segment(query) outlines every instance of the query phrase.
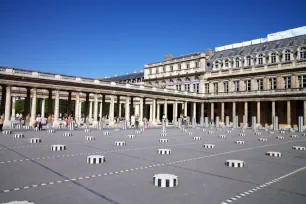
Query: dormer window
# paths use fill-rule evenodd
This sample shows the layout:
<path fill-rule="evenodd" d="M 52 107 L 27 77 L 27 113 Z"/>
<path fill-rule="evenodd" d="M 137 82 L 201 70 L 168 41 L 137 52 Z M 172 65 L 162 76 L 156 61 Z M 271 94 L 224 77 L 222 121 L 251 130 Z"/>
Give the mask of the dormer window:
<path fill-rule="evenodd" d="M 178 70 L 181 70 L 181 64 L 178 64 Z"/>
<path fill-rule="evenodd" d="M 236 58 L 235 65 L 235 67 L 239 68 L 240 64 L 240 62 L 239 58 Z"/>
<path fill-rule="evenodd" d="M 215 69 L 219 69 L 219 62 L 215 62 Z"/>
<path fill-rule="evenodd" d="M 272 53 L 271 56 L 271 63 L 276 63 L 276 53 Z"/>
<path fill-rule="evenodd" d="M 263 55 L 261 53 L 258 57 L 258 64 L 261 65 L 263 64 Z"/>
<path fill-rule="evenodd" d="M 225 68 L 228 68 L 229 67 L 229 63 L 228 60 L 226 60 L 224 66 L 225 64 Z"/>
<path fill-rule="evenodd" d="M 304 47 L 300 49 L 300 60 L 306 60 L 306 48 Z"/>
<path fill-rule="evenodd" d="M 285 53 L 285 62 L 287 62 L 291 60 L 291 55 L 290 50 L 286 50 Z"/>
<path fill-rule="evenodd" d="M 247 56 L 247 66 L 251 66 L 251 57 L 249 56 Z"/>

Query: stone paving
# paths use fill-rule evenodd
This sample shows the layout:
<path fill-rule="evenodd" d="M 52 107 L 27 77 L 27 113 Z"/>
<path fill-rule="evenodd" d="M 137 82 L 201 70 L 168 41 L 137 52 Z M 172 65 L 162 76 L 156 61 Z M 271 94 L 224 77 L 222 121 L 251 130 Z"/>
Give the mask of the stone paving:
<path fill-rule="evenodd" d="M 306 204 L 306 150 L 293 149 L 293 146 L 306 147 L 306 138 L 303 133 L 258 130 L 259 134 L 250 129 L 245 130 L 224 128 L 220 129 L 199 128 L 195 129 L 190 128 L 185 132 L 176 128 L 168 128 L 165 135 L 161 135 L 161 129 L 147 129 L 136 134 L 134 129 L 115 131 L 111 129 L 103 130 L 91 129 L 90 133 L 82 129 L 76 130 L 60 129 L 51 134 L 44 130 L 39 132 L 31 130 L 20 129 L 12 130 L 11 134 L 0 134 L 0 204 L 12 201 L 27 201 L 35 203 L 90 203 L 154 204 L 158 203 L 175 204 L 207 203 L 211 204 L 244 203 L 271 203 Z M 172 174 L 178 176 L 178 185 L 170 188 L 161 188 L 153 185 L 153 176 L 157 174 Z M 86 157 L 90 155 L 104 155 L 105 161 L 98 164 L 89 164 Z M 241 167 L 230 167 L 226 165 L 226 160 L 239 160 L 245 164 Z M 65 149 L 61 151 L 51 151 L 51 145 L 65 145 Z M 159 154 L 157 149 L 166 149 L 171 150 L 171 154 Z M 281 152 L 281 157 L 269 156 L 266 152 Z M 42 138 L 40 143 L 30 143 L 30 138 Z M 126 142 L 122 147 L 114 145 L 117 141 Z M 15 139 L 14 134 L 23 133 L 24 137 Z M 86 136 L 94 136 L 94 140 L 87 140 Z M 168 139 L 168 142 L 160 142 L 160 139 Z M 105 136 L 104 132 L 111 132 Z M 277 139 L 281 135 L 284 139 Z M 221 139 L 220 135 L 226 136 Z"/>

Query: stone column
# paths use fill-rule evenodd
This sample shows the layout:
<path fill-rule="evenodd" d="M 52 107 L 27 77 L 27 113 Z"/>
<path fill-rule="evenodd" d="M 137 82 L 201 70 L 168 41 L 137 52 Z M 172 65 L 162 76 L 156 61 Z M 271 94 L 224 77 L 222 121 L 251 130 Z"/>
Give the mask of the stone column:
<path fill-rule="evenodd" d="M 122 109 L 121 105 L 122 105 L 119 101 L 118 107 L 119 105 L 119 112 L 118 116 L 121 117 L 122 115 Z"/>
<path fill-rule="evenodd" d="M 287 127 L 290 128 L 291 128 L 291 105 L 290 101 L 287 101 Z"/>
<path fill-rule="evenodd" d="M 54 112 L 54 116 L 53 127 L 58 127 L 59 125 L 59 92 L 57 89 L 55 92 L 55 103 Z"/>
<path fill-rule="evenodd" d="M 232 113 L 233 120 L 234 122 L 234 118 L 236 115 L 236 102 L 233 102 Z"/>
<path fill-rule="evenodd" d="M 215 121 L 214 120 L 214 103 L 212 101 L 211 106 L 211 120 Z"/>
<path fill-rule="evenodd" d="M 34 88 L 32 90 L 32 99 L 31 112 L 30 121 L 30 125 L 33 125 L 35 123 L 36 119 L 36 110 L 37 94 L 37 90 L 38 89 Z"/>
<path fill-rule="evenodd" d="M 150 110 L 148 118 L 149 121 L 153 121 L 153 112 L 152 108 L 153 110 L 153 105 L 151 104 L 150 105 L 149 104 Z"/>
<path fill-rule="evenodd" d="M 11 109 L 11 86 L 6 86 L 6 90 L 5 105 L 4 121 L 4 127 L 10 127 L 11 125 L 10 117 Z"/>
<path fill-rule="evenodd" d="M 111 103 L 110 101 L 109 116 L 110 124 L 112 122 L 113 124 L 114 118 L 114 95 L 110 95 Z"/>
<path fill-rule="evenodd" d="M 173 121 L 177 121 L 178 115 L 178 102 L 176 101 L 174 101 L 173 108 L 174 106 L 174 111 L 173 109 L 174 114 Z"/>
<path fill-rule="evenodd" d="M 103 112 L 102 107 L 103 109 L 103 102 L 100 102 L 100 107 L 99 114 L 100 120 L 102 120 L 102 116 Z"/>
<path fill-rule="evenodd" d="M 30 109 L 31 103 L 30 105 L 31 94 L 31 90 L 28 86 L 26 89 L 27 89 L 27 95 L 25 99 L 24 106 L 24 116 L 26 119 L 27 115 L 30 115 Z"/>
<path fill-rule="evenodd" d="M 131 97 L 130 98 L 130 114 L 131 116 L 134 115 L 134 100 L 133 99 L 135 98 Z"/>
<path fill-rule="evenodd" d="M 17 109 L 15 109 L 16 97 L 12 97 L 12 113 L 11 120 L 15 120 L 16 112 L 15 110 Z"/>
<path fill-rule="evenodd" d="M 257 101 L 257 124 L 260 125 L 261 125 L 261 121 L 260 116 L 261 118 L 260 109 L 260 101 Z"/>
<path fill-rule="evenodd" d="M 193 106 L 193 116 L 192 117 L 196 119 L 196 105 L 197 105 L 194 101 Z"/>
<path fill-rule="evenodd" d="M 125 120 L 128 121 L 130 120 L 130 113 L 129 115 L 130 107 L 129 102 L 130 98 L 128 97 L 124 97 L 126 98 L 125 109 Z"/>
<path fill-rule="evenodd" d="M 93 102 L 91 100 L 89 103 L 89 119 L 92 119 L 93 118 L 92 111 L 92 106 Z"/>
<path fill-rule="evenodd" d="M 53 108 L 52 93 L 52 89 L 47 90 L 49 91 L 48 102 L 48 116 L 51 116 L 53 112 Z"/>
<path fill-rule="evenodd" d="M 143 107 L 143 98 L 139 98 L 139 104 L 140 102 L 139 106 L 140 110 L 139 111 L 139 116 L 140 122 L 139 120 L 140 124 L 143 120 L 143 112 L 144 114 Z"/>
<path fill-rule="evenodd" d="M 74 118 L 76 122 L 78 122 L 81 115 L 79 113 L 79 108 L 80 104 L 79 106 L 80 102 L 80 93 L 78 92 L 76 93 L 75 106 L 75 112 L 74 110 L 75 113 Z"/>
<path fill-rule="evenodd" d="M 86 93 L 86 98 L 84 111 L 85 113 L 85 118 L 89 117 L 89 99 L 90 93 Z"/>
<path fill-rule="evenodd" d="M 304 101 L 303 114 L 303 118 L 304 126 L 306 126 L 306 101 Z"/>
<path fill-rule="evenodd" d="M 82 102 L 80 99 L 78 107 L 78 119 L 81 120 L 82 116 Z"/>
<path fill-rule="evenodd" d="M 45 118 L 45 98 L 42 98 L 41 102 L 42 100 L 41 107 L 41 117 L 44 118 Z"/>
<path fill-rule="evenodd" d="M 156 99 L 153 99 L 152 110 L 152 119 L 153 123 L 156 123 L 156 101 L 157 103 Z"/>
<path fill-rule="evenodd" d="M 224 123 L 225 122 L 224 119 L 224 102 L 222 102 L 221 105 L 221 122 Z"/>
<path fill-rule="evenodd" d="M 168 120 L 167 113 L 167 106 L 168 104 L 166 99 L 164 102 L 164 114 Z"/>
<path fill-rule="evenodd" d="M 157 117 L 157 122 L 160 122 L 160 104 L 157 104 L 157 116 L 156 119 Z"/>
<path fill-rule="evenodd" d="M 187 116 L 187 112 L 188 114 L 187 109 L 187 101 L 185 101 L 184 104 L 184 116 L 188 117 Z"/>
<path fill-rule="evenodd" d="M 94 108 L 93 121 L 94 119 L 93 123 L 93 126 L 98 127 L 98 94 L 94 94 Z"/>
<path fill-rule="evenodd" d="M 1 85 L 2 89 L 1 100 L 0 115 L 1 118 L 2 116 L 2 114 L 3 116 L 5 112 L 5 108 L 6 94 L 6 85 Z"/>
<path fill-rule="evenodd" d="M 272 101 L 272 124 L 274 124 L 275 112 L 275 101 Z"/>
<path fill-rule="evenodd" d="M 204 118 L 204 110 L 205 112 L 204 102 L 202 102 L 201 105 L 201 118 L 205 119 Z"/>
<path fill-rule="evenodd" d="M 115 116 L 120 117 L 119 113 L 120 111 L 120 97 L 118 94 L 117 99 L 117 105 L 116 109 L 117 107 L 116 113 L 117 111 L 117 115 Z"/>
<path fill-rule="evenodd" d="M 68 91 L 68 102 L 67 113 L 69 117 L 71 114 L 71 106 L 72 104 L 71 105 L 72 101 L 71 103 L 72 99 L 71 101 L 72 96 L 71 98 L 72 92 L 70 91 Z"/>
<path fill-rule="evenodd" d="M 245 102 L 244 105 L 244 114 L 246 122 L 245 126 L 246 125 L 247 128 L 248 126 L 248 102 Z"/>
<path fill-rule="evenodd" d="M 105 116 L 105 97 L 106 97 L 103 93 L 102 98 L 102 116 L 101 117 Z"/>

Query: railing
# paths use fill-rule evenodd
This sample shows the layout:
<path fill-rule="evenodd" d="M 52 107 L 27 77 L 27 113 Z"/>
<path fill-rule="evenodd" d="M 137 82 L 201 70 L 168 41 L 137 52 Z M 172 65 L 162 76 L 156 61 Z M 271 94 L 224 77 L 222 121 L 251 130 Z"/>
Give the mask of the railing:
<path fill-rule="evenodd" d="M 5 67 L 0 67 L 0 71 L 4 72 L 6 74 L 15 75 L 26 75 L 30 77 L 41 78 L 45 78 L 57 80 L 67 80 L 72 81 L 76 83 L 88 83 L 92 84 L 92 83 L 101 85 L 110 86 L 114 86 L 123 88 L 127 88 L 137 90 L 141 90 L 152 91 L 162 93 L 170 93 L 178 95 L 186 96 L 200 96 L 200 95 L 192 93 L 186 93 L 182 91 L 180 91 L 169 89 L 158 88 L 136 84 L 116 83 L 118 82 L 107 81 L 99 79 L 88 78 L 84 78 L 66 75 L 62 75 L 51 73 L 44 72 L 40 72 L 29 70 L 20 69 Z"/>

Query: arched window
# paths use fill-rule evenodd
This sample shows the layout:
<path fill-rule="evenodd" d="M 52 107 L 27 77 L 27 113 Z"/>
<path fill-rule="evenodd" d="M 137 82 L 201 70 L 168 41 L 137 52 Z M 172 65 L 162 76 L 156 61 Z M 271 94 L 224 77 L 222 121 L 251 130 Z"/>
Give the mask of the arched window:
<path fill-rule="evenodd" d="M 300 60 L 305 60 L 306 58 L 306 48 L 304 47 L 300 49 Z"/>
<path fill-rule="evenodd" d="M 199 93 L 199 88 L 200 80 L 198 76 L 196 76 L 193 81 L 193 92 L 198 93 Z"/>
<path fill-rule="evenodd" d="M 251 66 L 251 57 L 249 56 L 247 56 L 247 66 Z"/>
<path fill-rule="evenodd" d="M 169 85 L 169 86 L 173 87 L 174 85 L 174 81 L 171 79 L 170 78 Z"/>
<path fill-rule="evenodd" d="M 164 79 L 161 84 L 161 88 L 166 88 L 166 81 Z"/>
<path fill-rule="evenodd" d="M 276 63 L 276 53 L 272 53 L 271 56 L 271 63 Z"/>
<path fill-rule="evenodd" d="M 182 84 L 181 79 L 177 79 L 176 82 L 176 90 L 182 91 L 181 90 L 181 88 Z"/>
<path fill-rule="evenodd" d="M 159 87 L 159 83 L 156 81 L 155 80 L 154 87 L 158 88 L 156 87 Z"/>
<path fill-rule="evenodd" d="M 240 67 L 240 59 L 238 58 L 236 58 L 235 63 L 235 67 L 238 67 L 236 68 Z"/>
<path fill-rule="evenodd" d="M 147 85 L 152 86 L 152 82 L 148 82 L 150 83 Z"/>
<path fill-rule="evenodd" d="M 260 54 L 258 57 L 258 64 L 261 65 L 263 64 L 263 54 Z"/>
<path fill-rule="evenodd" d="M 291 54 L 290 50 L 286 50 L 285 53 L 285 60 L 286 62 L 291 60 Z"/>
<path fill-rule="evenodd" d="M 185 86 L 185 91 L 189 92 L 190 90 L 190 79 L 189 78 L 185 78 L 184 84 Z"/>

